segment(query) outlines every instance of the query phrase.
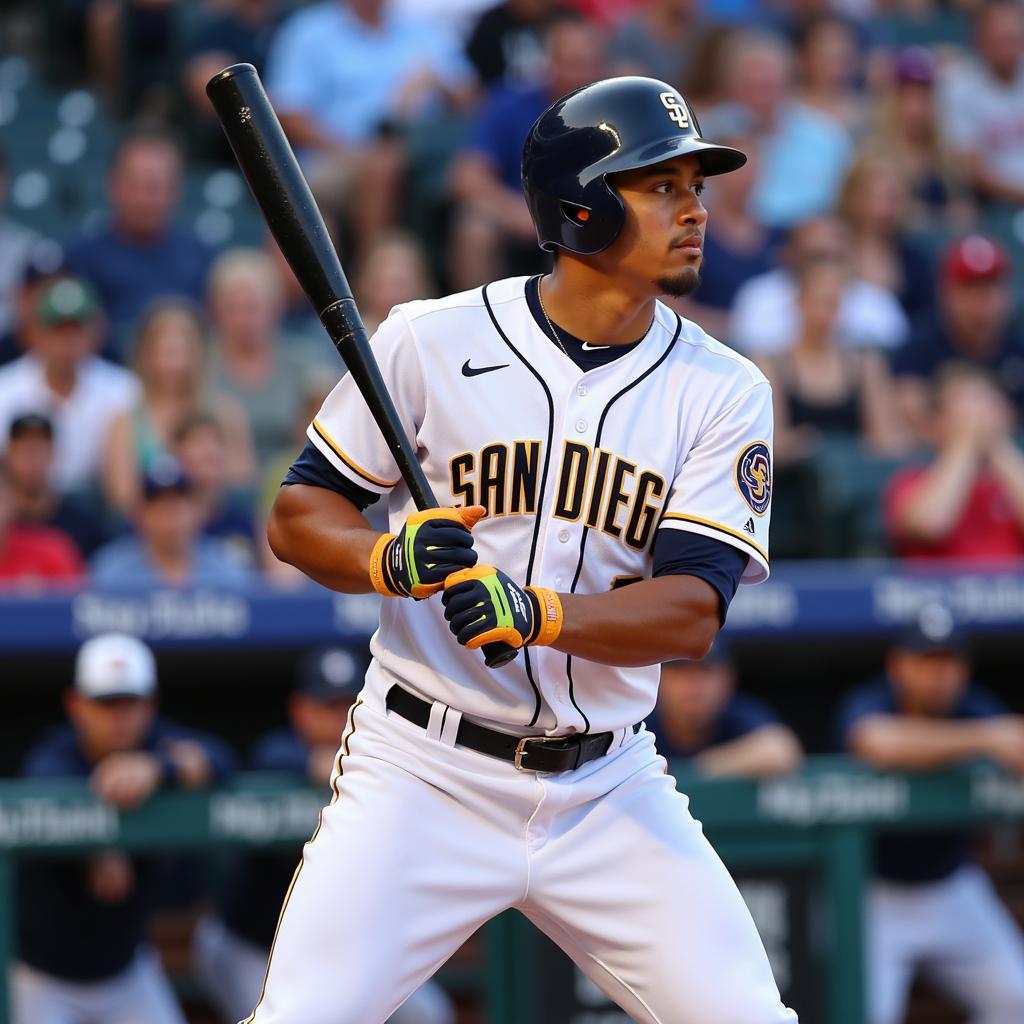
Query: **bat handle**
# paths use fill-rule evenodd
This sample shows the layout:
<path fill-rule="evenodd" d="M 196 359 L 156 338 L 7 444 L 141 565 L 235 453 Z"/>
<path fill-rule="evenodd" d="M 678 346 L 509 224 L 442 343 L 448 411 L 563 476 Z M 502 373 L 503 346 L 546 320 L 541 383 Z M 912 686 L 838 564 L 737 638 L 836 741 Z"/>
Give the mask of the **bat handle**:
<path fill-rule="evenodd" d="M 518 653 L 518 649 L 503 642 L 494 642 L 483 646 L 485 665 L 489 668 L 499 668 L 515 659 Z"/>

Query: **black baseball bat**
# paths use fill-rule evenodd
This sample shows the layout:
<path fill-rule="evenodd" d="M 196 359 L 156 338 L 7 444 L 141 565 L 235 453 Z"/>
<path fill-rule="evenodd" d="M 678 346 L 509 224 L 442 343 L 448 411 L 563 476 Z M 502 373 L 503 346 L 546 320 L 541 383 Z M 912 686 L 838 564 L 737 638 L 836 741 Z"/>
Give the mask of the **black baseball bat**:
<path fill-rule="evenodd" d="M 393 402 L 380 373 L 350 287 L 318 207 L 253 64 L 241 63 L 226 67 L 208 82 L 206 90 L 242 171 L 274 237 L 358 387 L 388 445 L 418 510 L 440 507 L 405 433 Z M 502 642 L 484 646 L 486 664 L 493 669 L 516 657 L 516 649 Z"/>

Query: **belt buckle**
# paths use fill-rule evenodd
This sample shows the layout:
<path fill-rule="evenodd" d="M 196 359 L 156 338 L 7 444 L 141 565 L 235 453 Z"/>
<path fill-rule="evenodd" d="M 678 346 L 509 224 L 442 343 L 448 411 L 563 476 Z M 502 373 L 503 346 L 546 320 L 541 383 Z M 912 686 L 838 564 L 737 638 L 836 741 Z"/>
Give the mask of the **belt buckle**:
<path fill-rule="evenodd" d="M 517 771 L 534 771 L 540 774 L 552 774 L 554 772 L 524 767 L 522 763 L 524 757 L 527 753 L 526 748 L 527 743 L 551 744 L 563 742 L 569 737 L 559 736 L 528 736 L 519 739 L 516 746 L 514 758 L 514 766 Z"/>

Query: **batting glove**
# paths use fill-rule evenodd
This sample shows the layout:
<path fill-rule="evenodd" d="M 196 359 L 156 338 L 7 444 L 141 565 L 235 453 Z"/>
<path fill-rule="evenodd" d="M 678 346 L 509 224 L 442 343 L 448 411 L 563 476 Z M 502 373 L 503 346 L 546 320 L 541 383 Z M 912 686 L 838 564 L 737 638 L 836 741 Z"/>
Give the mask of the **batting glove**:
<path fill-rule="evenodd" d="M 472 529 L 487 511 L 482 505 L 466 507 L 433 509 L 412 513 L 398 534 L 384 534 L 378 540 L 371 554 L 369 568 L 370 579 L 376 591 L 384 596 L 399 596 L 423 599 L 441 590 L 448 575 L 461 569 L 474 566 L 478 557 L 473 548 Z"/>
<path fill-rule="evenodd" d="M 493 642 L 503 642 L 515 648 L 548 645 L 556 641 L 561 629 L 563 616 L 560 600 L 553 590 L 534 587 L 521 587 L 503 572 L 491 566 L 480 565 L 453 573 L 446 579 L 442 599 L 449 628 L 460 644 L 473 650 Z"/>

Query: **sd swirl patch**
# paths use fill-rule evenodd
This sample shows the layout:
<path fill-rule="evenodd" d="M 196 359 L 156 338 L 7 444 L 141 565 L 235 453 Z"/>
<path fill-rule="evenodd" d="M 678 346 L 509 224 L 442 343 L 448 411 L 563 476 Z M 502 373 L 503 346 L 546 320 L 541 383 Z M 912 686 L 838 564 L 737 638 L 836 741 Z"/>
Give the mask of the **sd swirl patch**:
<path fill-rule="evenodd" d="M 737 487 L 744 500 L 754 513 L 759 516 L 764 515 L 770 505 L 772 480 L 770 450 L 765 442 L 757 441 L 744 448 L 737 458 L 735 474 Z"/>

